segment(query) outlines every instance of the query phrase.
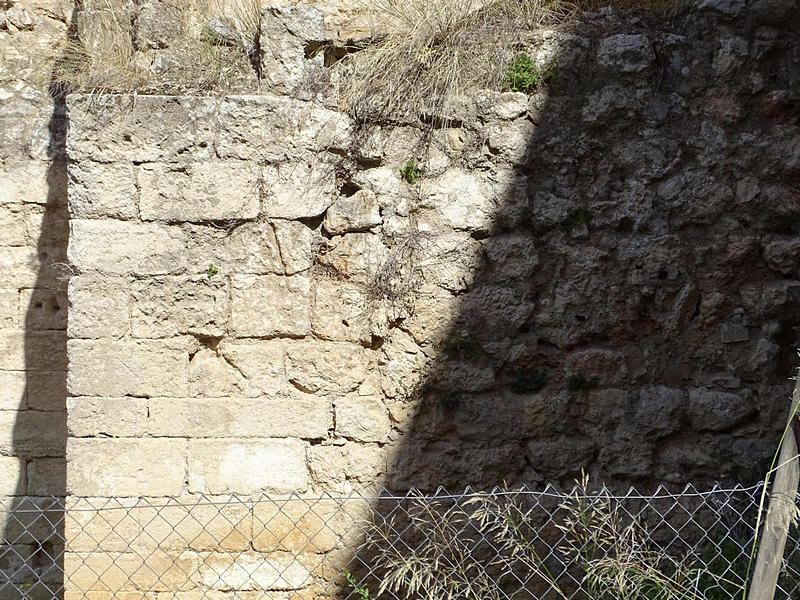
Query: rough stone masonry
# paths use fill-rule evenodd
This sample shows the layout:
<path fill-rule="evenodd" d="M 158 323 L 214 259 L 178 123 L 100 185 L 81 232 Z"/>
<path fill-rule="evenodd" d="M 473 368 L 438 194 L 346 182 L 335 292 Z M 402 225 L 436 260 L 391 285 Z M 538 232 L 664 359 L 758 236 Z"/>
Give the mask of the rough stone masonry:
<path fill-rule="evenodd" d="M 325 38 L 321 16 L 305 8 L 268 10 L 262 24 L 287 53 L 266 53 L 261 69 L 274 86 L 261 96 L 71 98 L 68 105 L 69 235 L 69 313 L 67 351 L 66 495 L 73 509 L 100 501 L 260 495 L 393 488 L 567 482 L 582 469 L 612 484 L 758 479 L 783 425 L 800 331 L 800 192 L 798 11 L 794 0 L 706 1 L 668 24 L 620 17 L 607 10 L 585 15 L 572 29 L 538 32 L 525 42 L 540 65 L 555 57 L 558 69 L 547 87 L 530 95 L 488 90 L 468 99 L 450 125 L 426 130 L 408 123 L 361 126 L 327 102 L 303 100 L 299 87 L 311 66 L 302 51 L 308 41 Z M 144 589 L 229 594 L 237 582 L 202 574 L 224 572 L 232 550 L 262 572 L 271 597 L 315 596 L 304 560 L 290 559 L 280 539 L 259 535 L 253 525 L 268 518 L 245 513 L 208 520 L 209 536 L 153 531 L 173 549 L 194 538 L 193 547 L 159 555 L 137 571 L 143 553 L 120 534 L 139 524 L 84 516 L 67 521 L 69 595 L 89 587 L 99 599 Z M 62 373 L 66 363 L 35 344 L 63 335 L 55 316 L 40 326 L 20 299 L 48 291 L 42 307 L 59 297 L 24 256 L 9 264 L 11 309 L 1 338 L 8 349 L 3 378 Z M 7 436 L 43 444 L 35 433 L 59 427 L 24 388 L 7 406 Z M 33 223 L 48 205 L 10 174 L 18 192 L 4 204 L 21 222 Z M 44 247 L 34 227 L 2 251 L 10 257 Z M 28 454 L 27 481 L 60 455 L 56 447 Z M 310 554 L 330 552 L 336 541 L 335 530 L 311 546 Z M 423 176 L 413 185 L 399 171 L 413 159 Z M 23 446 L 17 440 L 2 451 L 15 469 Z M 20 168 L 54 169 L 62 164 L 32 158 Z M 110 564 L 123 564 L 139 578 L 115 579 Z M 34 368 L 33 357 L 47 357 L 46 367 Z M 24 425 L 35 417 L 48 426 Z"/>

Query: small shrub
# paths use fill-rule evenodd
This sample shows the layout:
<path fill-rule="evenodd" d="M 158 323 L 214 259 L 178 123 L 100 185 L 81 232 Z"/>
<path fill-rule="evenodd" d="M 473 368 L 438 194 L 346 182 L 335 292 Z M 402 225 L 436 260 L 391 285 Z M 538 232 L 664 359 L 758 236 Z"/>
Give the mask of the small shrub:
<path fill-rule="evenodd" d="M 513 392 L 518 394 L 533 393 L 539 392 L 547 385 L 549 378 L 546 372 L 540 371 L 531 371 L 529 372 L 518 372 L 515 376 L 511 383 L 511 388 Z"/>
<path fill-rule="evenodd" d="M 597 377 L 592 377 L 588 378 L 579 373 L 567 376 L 565 381 L 567 390 L 572 391 L 585 391 L 596 386 L 599 382 Z"/>
<path fill-rule="evenodd" d="M 404 167 L 402 167 L 399 171 L 405 181 L 410 184 L 416 184 L 421 179 L 423 174 L 421 169 L 417 165 L 414 160 L 409 160 Z"/>
<path fill-rule="evenodd" d="M 360 585 L 354 575 L 348 571 L 342 571 L 342 574 L 357 597 L 361 600 L 374 600 L 368 588 L 364 585 Z"/>
<path fill-rule="evenodd" d="M 511 91 L 528 93 L 537 89 L 543 85 L 543 73 L 541 69 L 534 64 L 530 56 L 526 53 L 519 53 L 513 62 L 509 66 L 503 80 L 503 88 Z"/>
<path fill-rule="evenodd" d="M 211 279 L 211 278 L 219 273 L 219 271 L 218 267 L 213 264 L 209 264 L 206 273 L 209 279 Z"/>

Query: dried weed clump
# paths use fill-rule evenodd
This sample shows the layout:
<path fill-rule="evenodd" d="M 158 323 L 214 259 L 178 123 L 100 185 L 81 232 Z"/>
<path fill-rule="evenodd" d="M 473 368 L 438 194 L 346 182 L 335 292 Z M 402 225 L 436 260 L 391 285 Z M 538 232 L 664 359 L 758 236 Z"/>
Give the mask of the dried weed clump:
<path fill-rule="evenodd" d="M 55 64 L 54 77 L 56 83 L 69 91 L 91 94 L 114 93 L 130 93 L 208 94 L 217 91 L 236 91 L 257 86 L 260 0 L 219 0 L 212 8 L 206 0 L 189 0 L 174 4 L 168 24 L 159 33 L 161 38 L 155 42 L 143 38 L 137 22 L 136 7 L 111 0 L 99 0 L 79 12 Z"/>

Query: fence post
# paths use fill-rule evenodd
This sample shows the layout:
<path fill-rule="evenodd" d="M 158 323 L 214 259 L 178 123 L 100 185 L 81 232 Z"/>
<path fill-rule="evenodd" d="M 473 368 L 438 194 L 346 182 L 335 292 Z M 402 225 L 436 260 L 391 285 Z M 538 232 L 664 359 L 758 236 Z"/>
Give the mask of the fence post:
<path fill-rule="evenodd" d="M 789 416 L 779 455 L 767 513 L 764 524 L 748 600 L 773 600 L 781 568 L 788 531 L 795 514 L 795 503 L 800 481 L 800 467 L 798 463 L 797 414 L 800 403 L 800 376 L 797 376 Z"/>

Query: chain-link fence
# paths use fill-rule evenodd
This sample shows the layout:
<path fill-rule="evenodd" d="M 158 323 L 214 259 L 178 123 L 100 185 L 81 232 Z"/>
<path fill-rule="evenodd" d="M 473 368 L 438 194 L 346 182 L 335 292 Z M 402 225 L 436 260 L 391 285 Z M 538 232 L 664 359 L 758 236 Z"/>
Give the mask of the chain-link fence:
<path fill-rule="evenodd" d="M 593 492 L 579 486 L 567 494 L 550 487 L 540 491 L 525 489 L 459 493 L 350 495 L 164 498 L 160 499 L 8 498 L 0 511 L 4 532 L 0 558 L 0 598 L 54 599 L 246 599 L 486 598 L 493 599 L 654 598 L 690 598 L 739 599 L 747 574 L 762 486 L 723 488 L 699 491 L 690 486 L 675 494 L 661 487 L 652 494 Z M 800 552 L 797 531 L 791 531 L 777 597 L 800 598 Z"/>

